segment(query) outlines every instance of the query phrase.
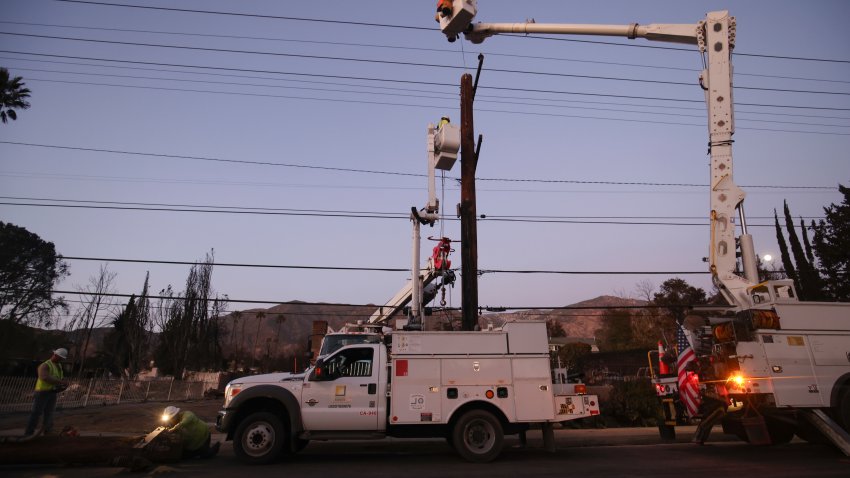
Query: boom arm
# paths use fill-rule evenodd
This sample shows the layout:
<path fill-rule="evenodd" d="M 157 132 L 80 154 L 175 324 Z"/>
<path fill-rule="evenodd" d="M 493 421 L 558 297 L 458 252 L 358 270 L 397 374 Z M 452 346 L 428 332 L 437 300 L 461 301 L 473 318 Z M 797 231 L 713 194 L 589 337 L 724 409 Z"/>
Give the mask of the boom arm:
<path fill-rule="evenodd" d="M 732 138 L 734 133 L 731 52 L 734 47 L 736 20 L 725 11 L 709 12 L 705 20 L 695 24 L 601 25 L 517 23 L 470 23 L 476 12 L 476 0 L 454 0 L 452 14 L 439 18 L 442 30 L 452 42 L 462 32 L 472 43 L 479 43 L 488 37 L 500 33 L 513 33 L 524 34 L 535 33 L 612 36 L 697 45 L 700 52 L 707 55 L 706 69 L 700 74 L 700 84 L 704 88 L 708 115 L 711 181 L 710 202 L 710 242 L 709 265 L 714 282 L 728 302 L 737 308 L 745 309 L 753 306 L 749 291 L 758 281 L 752 238 L 747 232 L 743 206 L 745 194 L 733 181 Z M 740 245 L 744 274 L 737 273 L 736 249 Z M 736 208 L 740 218 L 742 234 L 736 238 Z"/>
<path fill-rule="evenodd" d="M 408 304 L 414 297 L 415 281 L 411 280 L 406 283 L 392 298 L 374 312 L 368 321 L 371 324 L 381 324 L 385 323 L 391 319 Z M 453 281 L 453 277 L 446 277 L 450 275 L 453 276 L 453 272 L 449 270 L 439 270 L 430 265 L 422 268 L 425 272 L 421 277 L 422 287 L 423 292 L 422 303 L 426 304 L 435 297 L 437 291 L 437 287 L 429 287 L 437 278 L 442 277 L 443 279 L 442 283 L 447 284 Z"/>

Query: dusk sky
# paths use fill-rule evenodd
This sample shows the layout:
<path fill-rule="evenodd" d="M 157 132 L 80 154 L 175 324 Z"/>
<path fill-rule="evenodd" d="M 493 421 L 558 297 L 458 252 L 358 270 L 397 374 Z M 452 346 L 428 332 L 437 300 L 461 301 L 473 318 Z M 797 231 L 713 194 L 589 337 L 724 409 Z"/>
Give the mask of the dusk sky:
<path fill-rule="evenodd" d="M 193 262 L 214 248 L 216 262 L 260 265 L 406 269 L 411 263 L 410 208 L 426 204 L 426 126 L 446 115 L 459 124 L 459 80 L 465 69 L 474 74 L 478 52 L 485 57 L 475 104 L 475 130 L 484 137 L 477 173 L 479 251 L 479 269 L 591 272 L 631 271 L 645 274 L 540 274 L 484 273 L 479 280 L 480 306 L 557 307 L 602 295 L 634 295 L 639 280 L 658 284 L 675 275 L 711 291 L 707 268 L 709 199 L 706 113 L 698 77 L 703 62 L 695 47 L 604 37 L 496 36 L 479 45 L 446 41 L 434 20 L 435 2 L 115 0 L 111 3 L 34 0 L 4 0 L 0 25 L 0 64 L 30 87 L 32 107 L 0 127 L 0 220 L 21 226 L 54 243 L 59 253 L 71 257 Z M 758 254 L 779 256 L 772 215 L 787 200 L 795 217 L 821 219 L 824 206 L 842 201 L 836 185 L 850 185 L 850 3 L 841 0 L 609 1 L 580 2 L 479 0 L 476 21 L 616 24 L 697 23 L 710 11 L 726 9 L 737 18 L 734 70 L 736 128 L 734 152 L 735 180 L 748 194 L 745 206 Z M 409 273 L 240 267 L 217 267 L 213 275 L 214 290 L 236 300 L 384 303 L 409 279 Z M 116 293 L 139 293 L 148 270 L 154 294 L 169 284 L 182 291 L 190 266 L 112 261 Z M 461 236 L 454 209 L 459 200 L 459 162 L 438 187 L 446 220 L 423 231 L 423 257 L 434 247 L 426 236 Z M 96 273 L 102 262 L 74 259 L 59 290 L 75 290 Z M 460 307 L 459 281 L 448 304 Z M 260 306 L 233 302 L 230 311 Z M 126 4 L 189 10 L 128 8 Z M 460 245 L 451 260 L 460 267 Z"/>

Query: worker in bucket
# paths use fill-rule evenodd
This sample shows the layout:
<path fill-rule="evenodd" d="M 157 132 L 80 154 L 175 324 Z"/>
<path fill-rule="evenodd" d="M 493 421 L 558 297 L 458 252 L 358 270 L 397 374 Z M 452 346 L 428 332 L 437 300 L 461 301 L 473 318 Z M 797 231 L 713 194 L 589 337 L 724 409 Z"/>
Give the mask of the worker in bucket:
<path fill-rule="evenodd" d="M 52 431 L 53 423 L 53 415 L 56 405 L 58 393 L 66 389 L 68 385 L 64 378 L 61 362 L 67 358 L 68 352 L 64 347 L 54 350 L 50 358 L 38 366 L 37 373 L 38 378 L 36 382 L 32 410 L 25 432 L 25 436 L 33 435 L 40 419 L 43 414 L 43 432 L 46 434 Z"/>
<path fill-rule="evenodd" d="M 210 447 L 211 436 L 208 425 L 202 420 L 190 411 L 182 411 L 177 407 L 169 406 L 163 411 L 162 421 L 164 426 L 168 427 L 166 431 L 170 433 L 177 433 L 181 438 L 183 449 L 183 457 L 186 458 L 198 457 L 203 458 L 212 458 L 218 453 L 220 446 L 219 441 Z"/>

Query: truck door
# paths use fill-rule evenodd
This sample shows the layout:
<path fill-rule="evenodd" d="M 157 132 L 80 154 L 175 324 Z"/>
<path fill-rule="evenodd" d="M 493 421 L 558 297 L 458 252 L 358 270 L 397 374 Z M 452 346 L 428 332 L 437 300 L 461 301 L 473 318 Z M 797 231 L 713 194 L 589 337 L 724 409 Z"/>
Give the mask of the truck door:
<path fill-rule="evenodd" d="M 302 417 L 305 429 L 319 431 L 356 430 L 378 430 L 378 393 L 381 367 L 376 366 L 380 356 L 377 348 L 383 345 L 363 344 L 344 348 L 324 359 L 321 373 L 317 375 L 317 368 L 309 376 L 303 387 L 301 403 Z"/>

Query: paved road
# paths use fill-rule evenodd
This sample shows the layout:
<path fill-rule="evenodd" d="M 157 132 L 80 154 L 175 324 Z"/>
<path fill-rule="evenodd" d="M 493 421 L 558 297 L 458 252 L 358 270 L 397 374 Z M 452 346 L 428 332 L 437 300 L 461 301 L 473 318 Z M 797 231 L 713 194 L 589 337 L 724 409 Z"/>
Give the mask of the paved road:
<path fill-rule="evenodd" d="M 131 474 L 119 468 L 0 467 L 3 477 L 44 477 L 179 476 L 200 476 L 210 478 L 248 475 L 252 478 L 291 476 L 302 478 L 401 477 L 523 478 L 528 477 L 615 477 L 638 476 L 690 478 L 727 476 L 744 477 L 850 477 L 850 460 L 831 447 L 795 441 L 790 444 L 776 447 L 755 447 L 741 442 L 713 441 L 703 447 L 687 443 L 683 433 L 678 443 L 661 444 L 652 430 L 644 429 L 637 432 L 617 430 L 561 430 L 556 433 L 557 451 L 550 454 L 541 449 L 539 435 L 529 434 L 529 448 L 519 448 L 516 439 L 506 438 L 506 449 L 501 458 L 492 464 L 478 465 L 464 462 L 441 440 L 390 440 L 367 442 L 312 443 L 299 455 L 281 463 L 262 467 L 247 467 L 236 461 L 229 442 L 216 459 L 208 461 L 195 460 L 169 466 L 163 465 L 148 473 Z"/>

